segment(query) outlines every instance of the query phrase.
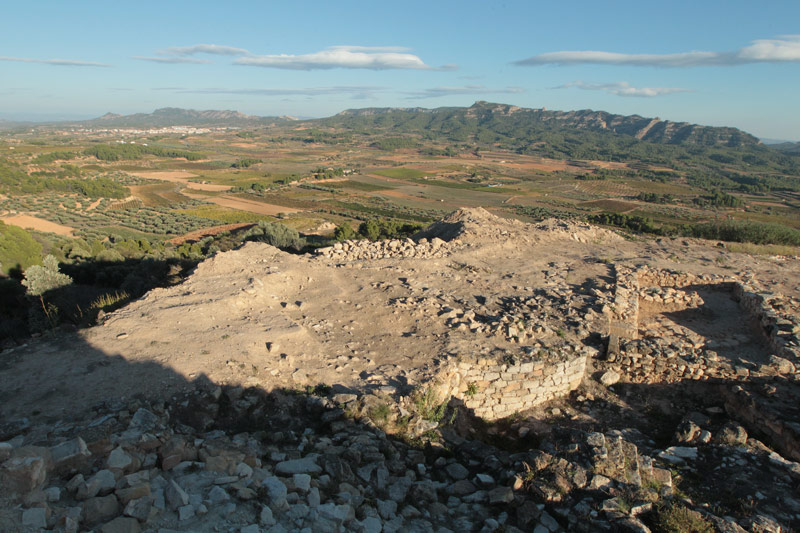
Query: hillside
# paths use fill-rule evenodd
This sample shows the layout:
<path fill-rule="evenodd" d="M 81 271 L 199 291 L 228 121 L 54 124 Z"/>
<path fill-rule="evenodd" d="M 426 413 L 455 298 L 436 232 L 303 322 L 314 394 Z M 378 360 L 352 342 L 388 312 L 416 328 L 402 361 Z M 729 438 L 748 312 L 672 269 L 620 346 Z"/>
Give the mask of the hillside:
<path fill-rule="evenodd" d="M 473 128 L 479 136 L 484 130 L 508 135 L 517 135 L 521 132 L 526 136 L 540 130 L 583 130 L 595 132 L 610 132 L 660 144 L 691 145 L 734 147 L 759 145 L 760 141 L 755 137 L 736 128 L 704 126 L 682 122 L 663 121 L 657 118 L 647 118 L 636 115 L 626 116 L 591 110 L 567 111 L 554 111 L 543 109 L 530 109 L 509 105 L 484 102 L 477 102 L 469 108 L 446 107 L 434 109 L 410 108 L 374 108 L 347 110 L 329 119 L 328 123 L 345 125 L 353 127 L 359 124 L 371 127 L 380 127 L 404 131 L 415 128 L 424 131 L 436 131 L 442 133 L 452 133 Z"/>
<path fill-rule="evenodd" d="M 789 153 L 796 154 L 800 154 L 800 142 L 782 142 L 780 143 L 771 145 L 772 148 Z"/>

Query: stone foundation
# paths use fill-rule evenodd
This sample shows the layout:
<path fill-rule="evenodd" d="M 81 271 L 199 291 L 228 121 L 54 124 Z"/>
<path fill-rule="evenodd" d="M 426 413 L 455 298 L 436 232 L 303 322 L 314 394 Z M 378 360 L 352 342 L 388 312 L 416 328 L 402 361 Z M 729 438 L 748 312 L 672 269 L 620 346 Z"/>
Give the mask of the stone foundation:
<path fill-rule="evenodd" d="M 585 373 L 587 358 L 594 349 L 567 345 L 540 357 L 534 355 L 531 359 L 505 362 L 488 357 L 461 357 L 446 364 L 438 376 L 440 392 L 444 397 L 452 397 L 460 400 L 478 416 L 488 420 L 499 419 L 557 398 L 564 397 L 579 386 Z"/>
<path fill-rule="evenodd" d="M 638 326 L 640 305 L 657 305 L 660 310 L 668 312 L 704 305 L 703 299 L 695 292 L 680 291 L 688 286 L 696 289 L 709 288 L 729 290 L 743 312 L 758 325 L 770 350 L 776 355 L 794 362 L 800 361 L 800 304 L 792 300 L 767 292 L 757 290 L 754 286 L 731 277 L 709 274 L 699 276 L 689 273 L 652 269 L 646 266 L 636 269 L 618 266 L 616 270 L 617 283 L 614 304 L 604 309 L 609 321 L 608 333 L 611 338 L 631 340 L 638 338 Z"/>

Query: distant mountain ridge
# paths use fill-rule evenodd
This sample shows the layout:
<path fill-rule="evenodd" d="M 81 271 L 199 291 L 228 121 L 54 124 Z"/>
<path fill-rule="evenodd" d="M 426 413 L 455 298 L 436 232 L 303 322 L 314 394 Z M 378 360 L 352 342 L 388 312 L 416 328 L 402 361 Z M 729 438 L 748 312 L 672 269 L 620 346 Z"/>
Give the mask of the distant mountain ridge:
<path fill-rule="evenodd" d="M 327 118 L 301 120 L 305 124 L 314 127 L 323 126 L 356 129 L 372 129 L 387 132 L 443 135 L 454 141 L 490 141 L 533 139 L 540 135 L 555 132 L 562 134 L 584 131 L 602 135 L 610 133 L 656 144 L 737 147 L 763 145 L 757 137 L 733 127 L 715 127 L 643 117 L 639 115 L 622 115 L 593 110 L 555 111 L 542 108 L 525 108 L 512 105 L 479 101 L 469 107 L 411 108 L 396 107 L 349 109 Z M 125 115 L 109 113 L 97 118 L 85 121 L 53 123 L 49 125 L 73 125 L 92 128 L 134 127 L 138 128 L 180 126 L 257 127 L 299 121 L 291 116 L 269 117 L 249 115 L 233 110 L 198 110 L 167 107 L 148 113 Z M 794 153 L 793 146 L 784 146 L 779 148 Z"/>
<path fill-rule="evenodd" d="M 249 115 L 231 110 L 197 110 L 169 107 L 157 109 L 151 113 L 140 113 L 129 115 L 123 115 L 108 113 L 98 118 L 78 123 L 87 127 L 157 127 L 180 126 L 253 126 L 264 125 L 282 121 L 295 120 L 289 117 L 264 117 Z"/>
<path fill-rule="evenodd" d="M 788 141 L 775 144 L 771 144 L 770 147 L 781 151 L 790 153 L 795 154 L 800 154 L 800 142 L 794 142 Z"/>
<path fill-rule="evenodd" d="M 472 125 L 501 131 L 510 127 L 573 129 L 600 132 L 609 132 L 634 137 L 640 140 L 661 144 L 694 145 L 737 147 L 761 144 L 757 137 L 732 127 L 716 127 L 642 117 L 638 115 L 627 116 L 592 110 L 564 111 L 553 111 L 542 108 L 532 109 L 505 104 L 499 104 L 480 101 L 467 108 L 455 107 L 444 107 L 432 109 L 415 108 L 371 108 L 346 110 L 326 120 L 345 122 L 349 119 L 360 118 L 374 122 L 376 126 L 387 123 L 386 117 L 406 115 L 398 121 L 406 124 L 410 116 L 425 117 L 415 121 L 422 129 L 457 127 L 465 125 Z"/>

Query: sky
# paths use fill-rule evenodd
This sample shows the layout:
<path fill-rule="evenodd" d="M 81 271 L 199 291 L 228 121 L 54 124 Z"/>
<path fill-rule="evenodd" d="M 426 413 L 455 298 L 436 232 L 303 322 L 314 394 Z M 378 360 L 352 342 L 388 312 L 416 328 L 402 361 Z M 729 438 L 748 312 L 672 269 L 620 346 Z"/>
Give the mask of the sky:
<path fill-rule="evenodd" d="M 124 114 L 150 112 L 158 108 L 230 109 L 261 116 L 325 117 L 349 108 L 468 106 L 479 100 L 558 110 L 590 109 L 718 126 L 734 126 L 763 138 L 800 141 L 800 0 L 587 1 L 573 0 L 566 2 L 441 0 L 385 2 L 371 0 L 220 2 L 170 0 L 125 2 L 31 0 L 4 4 L 0 18 L 0 117 L 9 120 L 70 120 L 96 117 L 108 112 Z"/>

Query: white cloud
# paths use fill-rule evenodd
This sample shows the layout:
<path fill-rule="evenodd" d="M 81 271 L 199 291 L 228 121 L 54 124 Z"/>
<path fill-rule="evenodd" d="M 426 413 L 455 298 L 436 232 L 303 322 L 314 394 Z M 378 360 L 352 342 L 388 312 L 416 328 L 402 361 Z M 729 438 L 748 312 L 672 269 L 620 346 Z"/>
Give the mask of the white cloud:
<path fill-rule="evenodd" d="M 776 39 L 755 41 L 750 45 L 732 52 L 693 51 L 673 54 L 629 54 L 599 51 L 564 51 L 544 53 L 528 58 L 513 63 L 522 66 L 534 66 L 552 64 L 561 66 L 579 64 L 600 64 L 665 67 L 726 66 L 768 62 L 800 62 L 800 35 L 786 35 Z"/>
<path fill-rule="evenodd" d="M 581 81 L 575 81 L 554 88 L 557 89 L 577 88 L 585 90 L 590 90 L 603 91 L 609 94 L 625 97 L 654 97 L 677 93 L 688 92 L 692 90 L 681 88 L 653 88 L 645 87 L 639 88 L 631 86 L 628 82 L 598 83 L 589 83 Z"/>
<path fill-rule="evenodd" d="M 495 88 L 488 88 L 482 85 L 467 85 L 465 86 L 445 86 L 435 87 L 408 93 L 410 99 L 420 99 L 433 98 L 454 95 L 470 95 L 493 94 L 518 94 L 524 92 L 524 89 L 517 87 Z"/>
<path fill-rule="evenodd" d="M 112 65 L 97 62 L 77 60 L 53 59 L 22 58 L 18 57 L 12 57 L 0 56 L 0 61 L 19 62 L 45 64 L 56 66 L 68 66 L 91 67 L 109 67 Z"/>
<path fill-rule="evenodd" d="M 743 60 L 777 62 L 790 61 L 800 61 L 800 35 L 785 35 L 778 39 L 766 40 L 756 40 L 750 45 L 739 50 L 738 56 Z"/>
<path fill-rule="evenodd" d="M 206 54 L 230 56 L 247 55 L 251 53 L 244 49 L 222 45 L 210 44 L 198 44 L 196 45 L 181 47 L 170 47 L 157 52 L 161 55 L 172 55 L 183 56 L 199 54 Z"/>
<path fill-rule="evenodd" d="M 297 70 L 310 70 L 340 68 L 381 70 L 398 69 L 438 70 L 427 65 L 417 56 L 406 52 L 399 48 L 392 47 L 334 46 L 315 53 L 299 55 L 282 54 L 276 55 L 252 55 L 239 58 L 233 63 L 240 65 Z M 448 69 L 454 68 L 448 65 Z"/>
<path fill-rule="evenodd" d="M 164 57 L 158 56 L 152 57 L 140 56 L 136 56 L 132 59 L 168 64 L 207 64 L 212 63 L 212 61 L 188 57 Z"/>

